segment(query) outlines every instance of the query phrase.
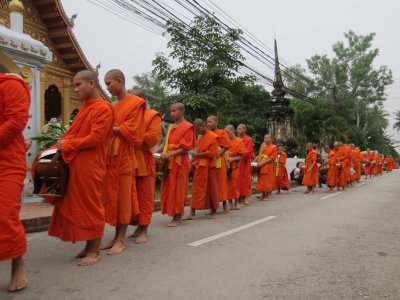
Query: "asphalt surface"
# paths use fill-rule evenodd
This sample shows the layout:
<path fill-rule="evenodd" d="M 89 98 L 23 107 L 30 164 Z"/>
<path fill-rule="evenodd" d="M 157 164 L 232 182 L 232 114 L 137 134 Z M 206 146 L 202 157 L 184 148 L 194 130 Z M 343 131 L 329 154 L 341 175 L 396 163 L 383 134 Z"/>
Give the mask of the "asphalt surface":
<path fill-rule="evenodd" d="M 169 218 L 156 213 L 150 228 L 149 242 L 144 245 L 137 245 L 130 241 L 127 250 L 119 256 L 104 256 L 98 264 L 88 267 L 76 267 L 74 256 L 84 245 L 64 243 L 43 233 L 28 234 L 29 251 L 26 257 L 26 266 L 29 278 L 29 288 L 18 294 L 8 294 L 4 291 L 9 278 L 9 263 L 0 263 L 0 299 L 172 299 L 400 299 L 400 171 L 363 181 L 357 186 L 331 196 L 322 189 L 312 195 L 303 195 L 304 187 L 297 188 L 291 194 L 273 195 L 272 201 L 260 202 L 254 198 L 251 205 L 239 211 L 233 211 L 228 214 L 218 214 L 218 219 L 208 220 L 201 211 L 197 220 L 184 222 L 178 228 L 165 228 Z M 215 236 L 197 246 L 188 246 L 195 242 Z M 106 238 L 112 238 L 112 229 L 107 228 Z M 222 233 L 228 234 L 222 237 L 214 235 Z M 248 228 L 240 227 L 247 224 Z"/>

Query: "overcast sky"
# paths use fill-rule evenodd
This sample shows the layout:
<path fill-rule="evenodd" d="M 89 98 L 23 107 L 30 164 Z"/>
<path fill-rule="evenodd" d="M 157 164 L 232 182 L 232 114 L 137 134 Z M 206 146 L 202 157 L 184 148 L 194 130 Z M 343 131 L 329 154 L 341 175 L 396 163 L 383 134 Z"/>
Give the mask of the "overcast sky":
<path fill-rule="evenodd" d="M 306 66 L 305 60 L 315 54 L 332 54 L 332 45 L 336 42 L 344 39 L 343 33 L 352 30 L 359 34 L 377 33 L 373 46 L 380 49 L 380 54 L 375 65 L 387 65 L 393 72 L 395 83 L 387 90 L 388 99 L 384 105 L 392 120 L 394 111 L 400 109 L 400 20 L 399 16 L 400 8 L 400 0 L 280 0 L 276 1 L 256 0 L 211 0 L 230 16 L 269 47 L 273 49 L 273 38 L 277 38 L 280 56 L 284 64 L 289 65 L 300 64 Z M 144 73 L 152 70 L 151 62 L 157 52 L 166 52 L 166 38 L 148 31 L 117 16 L 93 4 L 97 0 L 61 0 L 68 15 L 78 12 L 78 17 L 75 21 L 74 32 L 86 56 L 94 67 L 101 61 L 100 78 L 103 78 L 105 72 L 112 68 L 119 68 L 126 74 L 128 87 L 133 85 L 132 75 Z M 265 66 L 257 65 L 255 61 L 249 59 L 248 63 L 262 70 L 267 74 L 273 74 Z M 163 0 L 163 2 L 179 9 L 174 0 Z M 394 138 L 400 142 L 400 134 L 396 133 Z M 182 14 L 192 17 L 187 11 L 181 10 Z M 198 0 L 202 5 L 209 0 Z M 390 128 L 388 133 L 395 133 Z M 216 12 L 217 17 L 225 17 L 220 15 Z"/>

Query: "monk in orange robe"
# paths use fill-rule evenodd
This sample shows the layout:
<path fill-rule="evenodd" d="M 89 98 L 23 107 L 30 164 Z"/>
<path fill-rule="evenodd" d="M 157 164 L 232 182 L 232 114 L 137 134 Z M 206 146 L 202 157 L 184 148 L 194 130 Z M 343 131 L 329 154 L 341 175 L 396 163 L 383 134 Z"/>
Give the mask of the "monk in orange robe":
<path fill-rule="evenodd" d="M 27 250 L 27 246 L 24 227 L 19 218 L 20 208 L 21 210 L 20 200 L 26 175 L 26 160 L 25 155 L 26 151 L 25 142 L 23 136 L 23 131 L 27 123 L 29 115 L 30 97 L 29 89 L 25 82 L 18 76 L 10 74 L 5 74 L 6 70 L 0 69 L 0 175 L 0 261 L 11 260 L 11 278 L 8 288 L 8 292 L 15 292 L 24 289 L 28 283 L 24 268 L 23 256 Z"/>
<path fill-rule="evenodd" d="M 375 151 L 374 154 L 372 164 L 372 173 L 375 177 L 376 176 L 379 174 L 379 157 L 377 151 Z"/>
<path fill-rule="evenodd" d="M 355 146 L 355 144 L 350 144 L 351 151 L 350 152 L 350 182 L 351 186 L 354 182 L 356 182 L 357 173 L 356 172 L 358 161 L 357 152 Z"/>
<path fill-rule="evenodd" d="M 335 153 L 329 146 L 325 146 L 324 149 L 327 154 L 326 164 L 328 167 L 327 177 L 326 184 L 329 188 L 328 192 L 332 193 L 334 192 L 334 188 L 337 184 L 337 161 Z"/>
<path fill-rule="evenodd" d="M 231 142 L 231 146 L 228 151 L 228 156 L 227 161 L 229 165 L 228 188 L 228 198 L 230 202 L 231 209 L 239 210 L 241 207 L 239 201 L 240 194 L 239 191 L 239 169 L 240 161 L 245 153 L 246 150 L 243 141 L 239 138 L 235 136 L 235 130 L 232 125 L 228 125 L 224 128 Z"/>
<path fill-rule="evenodd" d="M 191 220 L 195 219 L 196 210 L 206 209 L 210 209 L 210 214 L 208 214 L 209 218 L 215 218 L 216 211 L 219 206 L 217 185 L 216 176 L 215 160 L 219 155 L 217 135 L 210 130 L 208 130 L 204 121 L 200 119 L 196 119 L 193 123 L 196 130 L 199 135 L 197 143 L 196 151 L 192 153 L 192 156 L 194 168 L 192 187 L 191 212 L 182 220 Z"/>
<path fill-rule="evenodd" d="M 218 192 L 218 200 L 223 203 L 224 214 L 229 212 L 228 197 L 228 187 L 227 166 L 226 153 L 230 147 L 231 142 L 225 130 L 219 129 L 217 128 L 218 120 L 216 116 L 209 116 L 207 119 L 207 125 L 208 129 L 214 132 L 217 136 L 219 147 L 219 154 L 216 160 L 216 172 Z"/>
<path fill-rule="evenodd" d="M 161 208 L 162 214 L 166 214 L 174 218 L 166 227 L 175 227 L 180 224 L 182 215 L 186 203 L 188 187 L 188 179 L 191 166 L 188 155 L 188 151 L 192 149 L 195 145 L 195 131 L 193 125 L 184 119 L 185 107 L 183 103 L 175 103 L 170 106 L 170 115 L 175 123 L 169 126 L 167 135 L 157 152 L 163 152 L 161 157 L 168 165 L 168 176 L 162 180 L 161 187 Z"/>
<path fill-rule="evenodd" d="M 306 159 L 305 171 L 302 183 L 303 185 L 307 186 L 307 190 L 304 194 L 312 194 L 314 191 L 315 186 L 318 185 L 318 181 L 319 169 L 317 163 L 317 153 L 315 149 L 314 150 L 313 145 L 312 143 L 308 143 L 307 145 L 307 149 L 308 153 Z"/>
<path fill-rule="evenodd" d="M 86 241 L 86 246 L 83 251 L 78 254 L 76 258 L 81 258 L 78 266 L 86 266 L 94 264 L 101 259 L 99 249 L 105 225 L 105 211 L 102 197 L 106 168 L 107 155 L 112 134 L 112 127 L 114 123 L 114 110 L 111 104 L 101 98 L 97 75 L 91 71 L 79 71 L 74 78 L 74 85 L 76 93 L 84 102 L 71 126 L 57 144 L 61 151 L 64 161 L 68 164 L 70 173 L 68 185 L 65 195 L 61 198 L 57 198 L 54 202 L 55 206 L 49 228 L 49 235 L 58 237 L 64 241 Z"/>
<path fill-rule="evenodd" d="M 256 185 L 256 189 L 262 193 L 261 201 L 271 198 L 271 194 L 273 189 L 276 185 L 276 168 L 275 161 L 278 154 L 278 150 L 276 146 L 272 143 L 272 139 L 271 135 L 267 134 L 264 137 L 264 142 L 256 159 L 259 170 L 258 179 Z"/>
<path fill-rule="evenodd" d="M 344 190 L 346 187 L 345 163 L 345 156 L 344 149 L 340 142 L 335 142 L 334 145 L 334 151 L 336 156 L 337 164 L 337 187 L 338 191 L 341 187 Z"/>
<path fill-rule="evenodd" d="M 368 148 L 364 156 L 364 162 L 365 164 L 364 169 L 365 179 L 369 178 L 368 177 L 368 175 L 370 179 L 372 175 L 373 162 L 375 153 Z"/>
<path fill-rule="evenodd" d="M 128 93 L 125 87 L 125 76 L 120 70 L 112 69 L 106 73 L 104 80 L 107 88 L 111 95 L 117 98 L 118 102 L 114 105 L 115 113 L 115 120 L 113 128 L 113 136 L 110 144 L 110 148 L 107 165 L 107 171 L 104 184 L 104 200 L 106 223 L 116 228 L 114 238 L 107 244 L 101 247 L 101 250 L 109 249 L 108 255 L 116 255 L 121 253 L 126 247 L 126 241 L 125 239 L 128 226 L 134 216 L 139 214 L 139 206 L 136 191 L 135 170 L 137 166 L 137 162 L 135 154 L 135 147 L 142 143 L 144 134 L 144 111 L 146 107 L 146 103 L 142 98 Z"/>
<path fill-rule="evenodd" d="M 280 146 L 279 148 L 278 146 L 278 155 L 276 159 L 277 160 L 276 165 L 276 182 L 277 194 L 280 194 L 282 189 L 287 191 L 290 192 L 290 186 L 289 179 L 286 167 L 287 155 L 284 150 L 284 147 Z"/>
<path fill-rule="evenodd" d="M 240 161 L 239 172 L 239 191 L 240 197 L 239 199 L 241 206 L 248 205 L 250 204 L 250 200 L 252 191 L 252 171 L 251 162 L 255 159 L 254 150 L 254 146 L 253 139 L 247 135 L 247 126 L 243 124 L 239 124 L 237 127 L 237 131 L 238 137 L 242 139 L 245 146 L 246 151 Z"/>
<path fill-rule="evenodd" d="M 343 144 L 342 147 L 343 147 L 344 157 L 345 157 L 344 160 L 343 169 L 345 178 L 346 186 L 346 187 L 351 186 L 351 173 L 350 175 L 351 167 L 351 146 L 348 144 Z"/>
<path fill-rule="evenodd" d="M 133 224 L 138 226 L 134 233 L 128 237 L 137 237 L 134 243 L 141 244 L 146 243 L 148 238 L 148 228 L 151 222 L 153 211 L 154 213 L 155 199 L 156 173 L 155 166 L 155 160 L 151 149 L 156 146 L 161 136 L 162 120 L 160 113 L 154 110 L 146 109 L 144 115 L 144 122 L 145 132 L 143 140 L 143 143 L 135 148 L 137 161 L 136 178 L 136 189 L 138 197 L 139 207 L 140 212 L 138 216 L 134 217 Z M 132 93 L 145 99 L 145 92 L 142 90 L 134 90 Z"/>
<path fill-rule="evenodd" d="M 363 159 L 363 155 L 359 147 L 356 147 L 356 156 L 357 160 L 356 171 L 356 181 L 358 184 L 360 180 L 362 175 L 362 169 Z"/>

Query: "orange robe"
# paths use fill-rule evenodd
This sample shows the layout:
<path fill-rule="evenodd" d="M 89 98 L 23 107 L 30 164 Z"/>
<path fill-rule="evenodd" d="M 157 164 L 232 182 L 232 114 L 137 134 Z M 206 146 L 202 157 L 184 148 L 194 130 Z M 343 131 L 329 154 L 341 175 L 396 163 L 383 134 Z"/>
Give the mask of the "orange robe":
<path fill-rule="evenodd" d="M 349 146 L 343 146 L 344 154 L 345 158 L 344 161 L 343 168 L 346 184 L 350 182 L 351 180 L 350 170 L 351 168 L 351 147 Z"/>
<path fill-rule="evenodd" d="M 337 184 L 337 177 L 338 173 L 337 172 L 337 168 L 336 164 L 337 162 L 335 152 L 331 150 L 328 154 L 328 158 L 327 163 L 328 168 L 326 184 L 329 187 L 335 187 Z"/>
<path fill-rule="evenodd" d="M 216 172 L 218 191 L 218 201 L 226 201 L 228 198 L 228 185 L 227 168 L 227 164 L 226 157 L 224 154 L 218 158 L 216 162 Z M 221 149 L 223 148 L 228 149 L 230 148 L 231 142 L 225 130 L 217 129 L 213 131 L 217 136 L 219 147 Z"/>
<path fill-rule="evenodd" d="M 238 199 L 240 195 L 239 190 L 238 182 L 239 178 L 239 169 L 240 161 L 230 162 L 230 175 L 228 179 L 228 199 Z M 240 155 L 244 155 L 246 151 L 244 144 L 242 140 L 242 139 L 235 137 L 231 142 L 231 146 L 228 151 L 228 157 L 232 158 L 237 157 Z"/>
<path fill-rule="evenodd" d="M 141 98 L 137 96 L 129 94 L 128 96 L 114 104 L 115 114 L 115 121 L 114 126 L 119 127 L 121 133 L 113 135 L 110 145 L 109 155 L 107 165 L 107 171 L 104 186 L 104 200 L 106 223 L 116 227 L 119 224 L 129 224 L 134 216 L 139 215 L 139 206 L 136 193 L 135 171 L 137 164 L 135 153 L 135 146 L 142 144 L 144 133 L 144 113 L 146 102 Z"/>
<path fill-rule="evenodd" d="M 355 181 L 357 177 L 356 168 L 357 170 L 358 160 L 357 153 L 356 149 L 351 149 L 350 154 L 351 169 L 350 170 L 350 179 L 351 181 Z"/>
<path fill-rule="evenodd" d="M 154 211 L 155 201 L 155 187 L 156 183 L 155 160 L 151 150 L 158 142 L 161 136 L 162 120 L 161 116 L 157 111 L 151 110 L 145 110 L 144 119 L 145 132 L 142 145 L 136 147 L 136 156 L 138 164 L 138 167 L 136 171 L 136 189 L 138 196 L 140 214 L 134 218 L 133 223 L 135 225 L 148 225 L 151 223 L 152 215 Z"/>
<path fill-rule="evenodd" d="M 345 157 L 344 148 L 342 147 L 340 147 L 336 150 L 334 150 L 336 157 L 337 161 L 339 164 L 337 167 L 337 186 L 342 188 L 346 187 L 346 183 L 345 166 Z"/>
<path fill-rule="evenodd" d="M 310 187 L 318 185 L 319 179 L 318 181 L 319 170 L 318 166 L 316 162 L 317 158 L 317 153 L 313 148 L 308 154 L 306 160 L 305 170 L 303 179 L 302 184 Z"/>
<path fill-rule="evenodd" d="M 363 160 L 364 160 L 362 152 L 358 149 L 356 149 L 357 164 L 356 169 L 356 181 L 358 182 L 361 178 L 362 172 L 362 168 Z"/>
<path fill-rule="evenodd" d="M 372 173 L 372 163 L 374 159 L 374 154 L 375 153 L 370 151 L 365 154 L 365 162 L 364 171 L 365 175 L 371 175 Z"/>
<path fill-rule="evenodd" d="M 102 197 L 103 187 L 106 171 L 107 155 L 112 134 L 112 127 L 114 123 L 114 110 L 111 104 L 102 99 L 85 100 L 70 128 L 61 138 L 64 142 L 62 149 L 62 157 L 69 167 L 69 183 L 64 197 L 58 198 L 53 202 L 55 206 L 49 228 L 49 235 L 57 237 L 65 241 L 82 241 L 96 239 L 102 237 L 105 224 L 105 211 Z"/>
<path fill-rule="evenodd" d="M 188 185 L 188 178 L 191 167 L 187 153 L 179 155 L 176 155 L 169 158 L 168 167 L 168 177 L 162 181 L 161 188 L 161 208 L 162 214 L 166 214 L 172 217 L 183 212 L 187 197 Z M 195 133 L 193 125 L 186 121 L 170 129 L 169 139 L 167 147 L 167 152 L 173 151 L 181 148 L 187 151 L 191 150 L 195 144 Z"/>
<path fill-rule="evenodd" d="M 254 146 L 253 139 L 246 135 L 242 139 L 246 150 L 240 162 L 239 171 L 239 192 L 240 196 L 247 197 L 251 196 L 252 184 L 252 170 L 251 163 L 255 157 L 254 154 Z"/>
<path fill-rule="evenodd" d="M 25 254 L 27 249 L 25 231 L 23 226 L 19 218 L 19 213 L 21 208 L 20 199 L 23 188 L 23 183 L 26 176 L 26 164 L 25 151 L 26 153 L 24 138 L 22 133 L 27 123 L 29 114 L 30 98 L 29 89 L 23 80 L 17 76 L 11 75 L 0 74 L 0 182 L 0 261 L 13 259 Z"/>
<path fill-rule="evenodd" d="M 256 185 L 257 191 L 266 192 L 271 192 L 276 185 L 276 167 L 275 160 L 278 154 L 278 150 L 276 145 L 271 144 L 269 145 L 263 145 L 260 151 L 259 156 L 258 162 L 263 162 L 269 158 L 273 161 L 262 166 L 259 172 L 258 179 Z"/>
<path fill-rule="evenodd" d="M 288 190 L 290 189 L 290 185 L 287 171 L 286 166 L 287 154 L 284 152 L 282 152 L 278 155 L 279 157 L 276 167 L 276 175 L 277 173 L 276 180 L 276 187 L 281 189 Z"/>
<path fill-rule="evenodd" d="M 374 154 L 373 158 L 372 169 L 372 173 L 373 175 L 377 175 L 379 172 L 379 159 L 378 155 Z"/>
<path fill-rule="evenodd" d="M 191 209 L 217 209 L 219 206 L 216 176 L 215 159 L 217 158 L 219 153 L 217 135 L 208 129 L 207 132 L 198 139 L 197 146 L 197 153 L 206 153 L 207 157 L 194 157 L 194 172 L 192 186 L 192 190 Z"/>

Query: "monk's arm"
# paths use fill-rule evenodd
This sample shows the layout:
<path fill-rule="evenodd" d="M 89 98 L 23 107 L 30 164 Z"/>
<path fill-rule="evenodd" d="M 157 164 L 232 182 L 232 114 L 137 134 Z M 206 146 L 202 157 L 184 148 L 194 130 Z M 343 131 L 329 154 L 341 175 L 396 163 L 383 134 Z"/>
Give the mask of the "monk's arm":
<path fill-rule="evenodd" d="M 126 120 L 118 127 L 120 135 L 128 142 L 134 145 L 138 145 L 142 144 L 145 132 L 144 123 L 144 105 L 137 107 L 129 113 Z"/>
<path fill-rule="evenodd" d="M 161 127 L 162 120 L 160 115 L 156 115 L 152 120 L 149 125 L 147 129 L 145 135 L 144 133 L 143 143 L 151 147 L 154 147 L 157 143 L 160 137 L 161 133 L 162 125 Z"/>
<path fill-rule="evenodd" d="M 29 98 L 21 84 L 14 80 L 8 80 L 0 84 L 4 87 L 3 95 L 0 97 L 3 97 L 5 101 L 5 105 L 3 107 L 3 112 L 5 117 L 5 121 L 0 125 L 0 148 L 4 147 L 7 145 L 17 136 L 23 131 L 27 123 L 29 115 Z"/>
<path fill-rule="evenodd" d="M 222 148 L 219 152 L 218 157 L 220 157 L 224 155 L 228 150 L 228 148 Z"/>
<path fill-rule="evenodd" d="M 228 158 L 229 162 L 232 162 L 239 161 L 243 158 L 243 154 L 239 154 L 238 156 L 234 157 L 230 157 Z"/>
<path fill-rule="evenodd" d="M 111 107 L 107 106 L 102 107 L 97 109 L 97 110 L 93 117 L 93 123 L 91 128 L 91 132 L 86 136 L 81 138 L 71 139 L 67 139 L 63 140 L 62 150 L 67 152 L 72 151 L 77 151 L 85 149 L 93 148 L 97 146 L 106 139 L 110 132 L 112 126 L 113 112 Z"/>

